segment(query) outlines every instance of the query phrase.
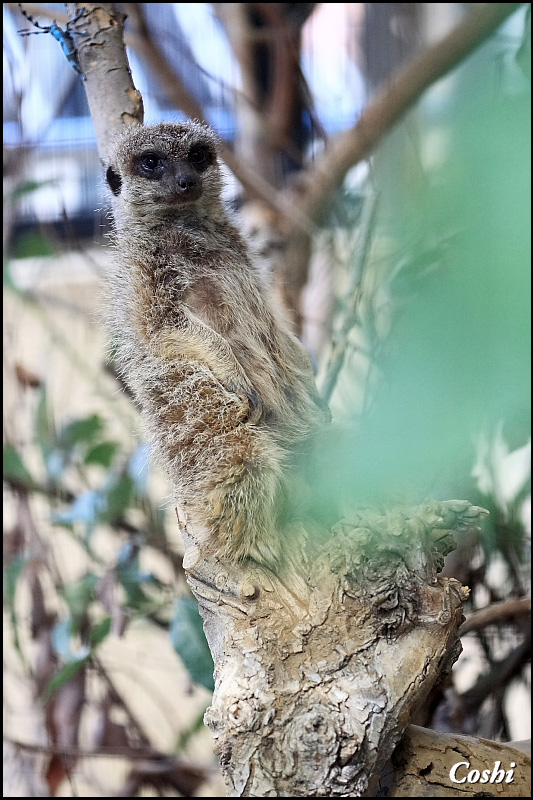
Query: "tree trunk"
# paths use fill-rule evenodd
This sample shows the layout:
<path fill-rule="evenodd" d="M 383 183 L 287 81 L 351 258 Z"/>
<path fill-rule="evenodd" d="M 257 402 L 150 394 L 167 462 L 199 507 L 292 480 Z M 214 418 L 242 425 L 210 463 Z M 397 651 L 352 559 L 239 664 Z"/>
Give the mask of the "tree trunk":
<path fill-rule="evenodd" d="M 462 619 L 461 602 L 469 592 L 455 580 L 437 578 L 445 554 L 453 547 L 451 531 L 463 531 L 476 526 L 482 511 L 466 502 L 454 501 L 383 513 L 365 511 L 339 522 L 321 545 L 299 532 L 300 553 L 279 577 L 261 568 L 245 565 L 236 569 L 205 558 L 194 541 L 202 534 L 181 510 L 179 518 L 186 545 L 185 567 L 191 587 L 198 599 L 215 664 L 215 693 L 206 719 L 216 738 L 216 750 L 232 796 L 371 796 L 414 710 L 425 700 L 438 677 L 448 669 L 461 651 L 456 632 Z"/>

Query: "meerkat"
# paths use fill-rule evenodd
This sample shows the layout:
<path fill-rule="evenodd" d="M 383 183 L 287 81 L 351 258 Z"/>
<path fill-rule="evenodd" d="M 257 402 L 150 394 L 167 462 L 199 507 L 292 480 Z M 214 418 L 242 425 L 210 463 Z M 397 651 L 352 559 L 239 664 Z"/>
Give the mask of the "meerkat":
<path fill-rule="evenodd" d="M 126 127 L 112 149 L 106 176 L 112 195 L 115 255 L 110 284 L 112 324 L 121 371 L 145 415 L 151 440 L 166 467 L 178 501 L 207 532 L 199 547 L 235 564 L 249 558 L 275 570 L 284 554 L 281 511 L 295 451 L 329 420 L 329 413 L 317 393 L 308 354 L 281 317 L 251 260 L 246 242 L 237 230 L 222 199 L 222 176 L 217 153 L 219 139 L 209 127 L 196 122 Z"/>

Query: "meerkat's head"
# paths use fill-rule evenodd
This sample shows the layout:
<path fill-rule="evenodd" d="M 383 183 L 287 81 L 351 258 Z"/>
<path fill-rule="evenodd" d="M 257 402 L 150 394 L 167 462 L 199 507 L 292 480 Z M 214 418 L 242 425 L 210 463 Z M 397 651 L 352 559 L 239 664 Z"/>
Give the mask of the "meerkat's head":
<path fill-rule="evenodd" d="M 143 219 L 177 217 L 191 215 L 216 217 L 221 211 L 221 176 L 217 158 L 218 137 L 211 129 L 201 123 L 191 122 L 168 124 L 164 123 L 149 127 L 130 126 L 120 134 L 111 153 L 109 165 L 106 172 L 107 182 L 114 196 L 115 218 L 123 216 Z"/>

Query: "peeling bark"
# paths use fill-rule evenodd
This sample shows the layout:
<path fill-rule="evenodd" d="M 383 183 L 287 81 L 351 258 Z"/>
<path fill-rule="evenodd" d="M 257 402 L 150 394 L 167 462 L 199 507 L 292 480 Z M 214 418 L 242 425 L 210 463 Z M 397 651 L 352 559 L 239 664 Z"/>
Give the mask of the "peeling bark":
<path fill-rule="evenodd" d="M 370 796 L 413 711 L 424 701 L 438 677 L 449 669 L 461 651 L 456 634 L 462 619 L 461 603 L 469 591 L 453 579 L 437 577 L 445 555 L 453 546 L 452 532 L 475 527 L 483 510 L 461 501 L 443 503 L 431 503 L 411 510 L 361 511 L 335 525 L 327 541 L 317 544 L 300 532 L 301 562 L 288 565 L 280 576 L 248 564 L 237 569 L 204 557 L 194 542 L 199 532 L 180 509 L 179 517 L 187 548 L 184 564 L 192 590 L 198 598 L 215 664 L 215 694 L 205 720 L 215 735 L 217 753 L 232 796 Z"/>

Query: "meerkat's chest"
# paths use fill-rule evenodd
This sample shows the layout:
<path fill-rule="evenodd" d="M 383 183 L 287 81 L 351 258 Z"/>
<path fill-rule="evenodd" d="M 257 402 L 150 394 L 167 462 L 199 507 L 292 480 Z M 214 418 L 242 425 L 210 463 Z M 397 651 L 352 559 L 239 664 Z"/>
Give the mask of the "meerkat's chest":
<path fill-rule="evenodd" d="M 205 323 L 224 336 L 234 327 L 234 310 L 230 305 L 220 281 L 206 277 L 201 277 L 190 284 L 184 292 L 182 298 L 182 302 Z"/>

